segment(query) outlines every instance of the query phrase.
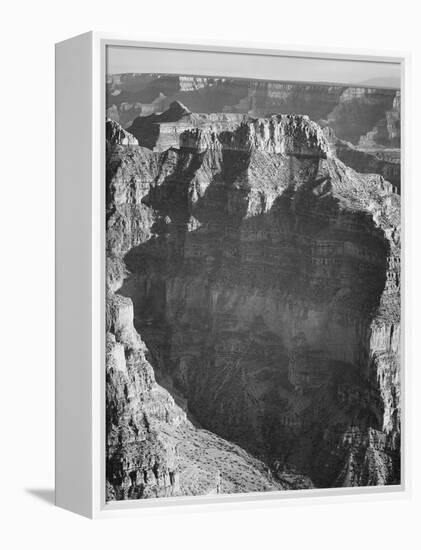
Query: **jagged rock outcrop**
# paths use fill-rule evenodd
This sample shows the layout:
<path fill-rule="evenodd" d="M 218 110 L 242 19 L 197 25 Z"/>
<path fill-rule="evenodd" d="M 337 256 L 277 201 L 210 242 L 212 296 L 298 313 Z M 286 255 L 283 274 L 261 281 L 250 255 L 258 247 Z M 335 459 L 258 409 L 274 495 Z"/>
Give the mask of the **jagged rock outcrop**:
<path fill-rule="evenodd" d="M 360 148 L 399 147 L 400 125 L 400 92 L 393 89 L 290 82 L 251 81 L 244 79 L 213 78 L 172 75 L 128 74 L 126 75 L 112 75 L 107 86 L 107 115 L 121 124 L 125 128 L 129 128 L 137 117 L 156 116 L 171 108 L 172 102 L 180 102 L 185 105 L 187 110 L 197 113 L 227 113 L 246 114 L 256 117 L 264 117 L 271 113 L 296 114 L 306 114 L 312 120 L 331 126 L 339 138 L 357 145 L 360 141 Z"/>
<path fill-rule="evenodd" d="M 107 120 L 106 125 L 106 140 L 109 145 L 138 145 L 138 142 L 134 136 L 127 131 L 122 128 L 120 124 L 112 120 Z"/>
<path fill-rule="evenodd" d="M 156 383 L 153 370 L 146 357 L 147 349 L 133 325 L 133 308 L 131 299 L 109 292 L 107 299 L 106 407 L 107 451 L 107 500 L 116 500 L 202 494 L 282 490 L 289 487 L 291 481 L 275 479 L 263 463 L 249 455 L 242 449 L 203 429 L 195 428 L 167 391 Z M 310 482 L 298 478 L 299 482 L 308 487 Z"/>
<path fill-rule="evenodd" d="M 261 119 L 247 117 L 219 126 L 220 116 L 214 115 L 179 134 L 178 146 L 161 152 L 143 147 L 110 146 L 107 157 L 107 240 L 111 289 L 133 301 L 135 326 L 147 348 L 148 359 L 159 381 L 181 397 L 187 412 L 203 427 L 243 448 L 271 471 L 253 482 L 254 486 L 299 488 L 313 484 L 320 487 L 400 483 L 400 438 L 399 341 L 400 234 L 399 197 L 381 175 L 357 173 L 339 160 L 320 127 L 306 117 L 277 115 Z M 119 458 L 116 467 L 111 460 L 110 475 L 117 498 L 146 496 L 150 493 L 124 492 Z M 166 433 L 183 449 L 189 437 L 161 419 L 156 431 Z M 168 448 L 167 466 L 160 475 L 171 482 L 163 485 L 173 494 L 180 494 L 172 486 L 170 472 L 174 472 L 174 453 Z M 122 412 L 114 416 L 117 433 L 125 433 L 130 423 Z M 131 464 L 140 455 L 140 464 L 153 462 L 145 450 L 129 453 Z M 117 437 L 111 455 L 124 459 L 126 446 Z M 131 329 L 125 337 L 139 346 Z M 143 410 L 150 394 L 135 406 Z M 152 390 L 141 389 L 133 393 L 142 396 Z"/>
<path fill-rule="evenodd" d="M 400 151 L 387 151 L 376 149 L 375 150 L 359 148 L 346 141 L 338 139 L 331 128 L 325 127 L 323 131 L 329 142 L 331 148 L 335 155 L 344 163 L 358 172 L 379 174 L 392 184 L 396 192 L 400 192 L 401 184 L 401 174 Z"/>
<path fill-rule="evenodd" d="M 186 133 L 186 131 L 206 126 L 211 127 L 220 131 L 230 129 L 243 118 L 242 115 L 237 115 L 217 114 L 211 115 L 191 113 L 183 104 L 178 101 L 174 101 L 170 105 L 168 110 L 161 114 L 155 114 L 145 117 L 140 116 L 135 119 L 129 129 L 136 137 L 141 145 L 155 151 L 162 152 L 172 147 L 179 148 L 181 136 Z"/>
<path fill-rule="evenodd" d="M 329 147 L 319 126 L 305 116 L 289 115 L 279 115 L 264 119 L 245 119 L 239 124 L 230 120 L 228 125 L 222 129 L 219 123 L 211 119 L 208 123 L 182 133 L 178 145 L 183 149 L 191 149 L 198 152 L 202 152 L 216 148 L 222 151 L 236 151 L 242 153 L 248 153 L 254 151 L 262 151 L 276 154 L 314 157 L 318 155 L 325 157 L 329 151 Z"/>

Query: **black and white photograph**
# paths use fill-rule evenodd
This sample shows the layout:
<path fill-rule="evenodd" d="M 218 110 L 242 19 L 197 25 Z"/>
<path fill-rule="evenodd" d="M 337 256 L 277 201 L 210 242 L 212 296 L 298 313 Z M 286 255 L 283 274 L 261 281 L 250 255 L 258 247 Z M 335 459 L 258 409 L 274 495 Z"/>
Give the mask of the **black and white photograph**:
<path fill-rule="evenodd" d="M 355 0 L 346 4 L 331 0 L 213 2 L 114 0 L 17 0 L 2 4 L 1 168 L 2 198 L 1 418 L 2 422 L 0 548 L 14 550 L 414 550 L 420 538 L 421 496 L 421 377 L 420 358 L 421 188 L 418 178 L 421 143 L 421 40 L 414 0 Z"/>
<path fill-rule="evenodd" d="M 214 74 L 177 74 L 141 72 L 142 51 L 133 48 L 107 47 L 106 89 L 106 312 L 106 501 L 401 485 L 401 264 L 401 75 L 399 64 L 359 61 L 284 57 L 275 80 L 246 79 Z"/>

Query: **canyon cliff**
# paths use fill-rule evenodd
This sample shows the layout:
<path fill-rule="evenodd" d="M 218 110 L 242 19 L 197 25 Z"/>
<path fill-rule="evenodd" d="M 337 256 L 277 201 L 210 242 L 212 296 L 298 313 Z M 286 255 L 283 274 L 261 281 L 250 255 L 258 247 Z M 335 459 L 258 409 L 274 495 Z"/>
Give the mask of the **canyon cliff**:
<path fill-rule="evenodd" d="M 133 306 L 130 299 L 110 292 L 107 297 L 107 326 L 106 375 L 107 481 L 106 492 L 107 500 L 118 500 L 144 498 L 278 490 L 288 488 L 289 478 L 282 482 L 280 477 L 272 475 L 266 465 L 237 446 L 208 431 L 195 427 L 187 418 L 185 411 L 178 405 L 167 391 L 156 383 L 153 370 L 147 358 L 148 350 L 133 326 Z"/>
<path fill-rule="evenodd" d="M 365 173 L 374 173 L 382 175 L 388 181 L 393 184 L 396 192 L 400 193 L 401 183 L 400 149 L 393 149 L 363 148 L 338 138 L 330 127 L 326 126 L 323 131 L 330 144 L 332 152 L 345 164 L 358 172 Z"/>
<path fill-rule="evenodd" d="M 122 74 L 110 75 L 107 84 L 107 115 L 127 129 L 140 114 L 142 117 L 164 113 L 174 101 L 182 102 L 193 113 L 237 113 L 250 115 L 255 117 L 266 116 L 271 113 L 298 114 L 308 115 L 314 121 L 331 126 L 338 137 L 361 147 L 400 147 L 400 90 L 389 88 L 364 87 L 298 82 L 259 81 L 243 79 L 219 78 L 155 74 Z"/>
<path fill-rule="evenodd" d="M 338 140 L 306 116 L 285 114 L 258 118 L 236 113 L 194 114 L 177 101 L 164 113 L 134 122 L 128 133 L 114 121 L 107 122 L 107 483 L 109 499 L 327 487 L 396 484 L 400 482 L 400 200 L 393 185 L 379 174 L 357 172 L 337 158 Z"/>
<path fill-rule="evenodd" d="M 181 133 L 188 127 L 204 121 L 211 116 L 216 116 L 222 123 L 228 119 L 239 121 L 242 116 L 265 117 L 272 113 L 295 114 L 306 115 L 334 135 L 337 157 L 359 173 L 380 173 L 400 191 L 400 114 L 401 108 L 400 89 L 360 86 L 331 85 L 319 83 L 255 81 L 244 79 L 217 78 L 173 75 L 141 74 L 110 75 L 107 85 L 107 111 L 109 118 L 119 123 L 137 138 L 141 133 L 140 140 L 143 145 L 163 151 L 169 148 L 173 140 L 179 138 L 172 133 Z M 179 121 L 177 125 L 170 124 Z"/>

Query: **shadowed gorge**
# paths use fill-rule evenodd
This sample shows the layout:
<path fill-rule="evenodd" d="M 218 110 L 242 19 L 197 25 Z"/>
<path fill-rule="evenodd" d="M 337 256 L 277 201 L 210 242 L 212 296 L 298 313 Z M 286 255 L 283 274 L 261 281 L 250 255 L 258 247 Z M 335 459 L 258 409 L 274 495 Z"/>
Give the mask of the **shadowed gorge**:
<path fill-rule="evenodd" d="M 107 122 L 107 271 L 108 275 L 107 324 L 107 486 L 109 499 L 347 486 L 396 484 L 400 482 L 400 378 L 399 374 L 400 310 L 400 199 L 391 183 L 378 174 L 356 172 L 336 157 L 337 141 L 308 117 L 299 115 L 276 115 L 260 118 L 225 114 L 197 115 L 174 103 L 169 113 L 140 120 L 127 132 L 114 121 Z"/>

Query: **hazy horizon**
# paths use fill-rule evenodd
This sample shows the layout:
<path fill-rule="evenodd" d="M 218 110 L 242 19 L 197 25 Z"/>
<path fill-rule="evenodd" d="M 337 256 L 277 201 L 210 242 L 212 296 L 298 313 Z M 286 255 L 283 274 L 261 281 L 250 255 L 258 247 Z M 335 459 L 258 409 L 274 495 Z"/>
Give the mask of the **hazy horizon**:
<path fill-rule="evenodd" d="M 400 89 L 401 85 L 400 63 L 396 63 L 308 58 L 302 57 L 262 56 L 252 56 L 237 54 L 228 54 L 232 59 L 225 58 L 225 63 L 221 66 L 219 54 L 214 52 L 201 52 L 173 50 L 166 50 L 166 55 L 157 55 L 159 50 L 148 48 L 122 47 L 108 47 L 107 66 L 107 76 L 132 73 L 144 74 L 146 73 L 221 78 L 239 78 L 259 80 L 290 82 L 298 82 L 331 85 L 362 86 L 367 87 Z"/>

